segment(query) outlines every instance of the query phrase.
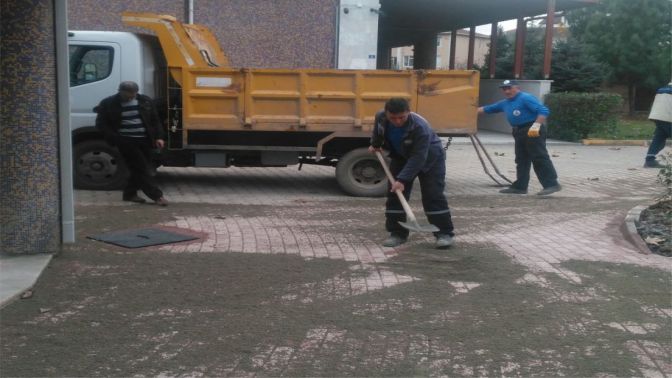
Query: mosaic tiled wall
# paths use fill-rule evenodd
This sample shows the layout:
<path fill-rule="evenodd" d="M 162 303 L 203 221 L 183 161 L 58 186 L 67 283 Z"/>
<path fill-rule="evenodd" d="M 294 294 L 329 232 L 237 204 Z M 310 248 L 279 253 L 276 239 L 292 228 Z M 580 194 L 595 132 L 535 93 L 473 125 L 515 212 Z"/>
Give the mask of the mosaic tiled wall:
<path fill-rule="evenodd" d="M 233 66 L 239 67 L 306 68 L 333 68 L 336 42 L 336 17 L 338 0 L 196 0 L 194 4 L 194 23 L 204 24 L 213 31 Z M 90 0 L 68 0 L 69 27 L 73 30 L 94 30 L 137 31 L 138 29 L 122 25 L 120 13 L 126 10 L 132 11 L 171 14 L 181 20 L 185 19 L 185 0 L 120 0 L 116 1 Z"/>
<path fill-rule="evenodd" d="M 53 2 L 49 0 L 16 0 L 0 2 L 0 122 L 0 252 L 17 254 L 55 252 L 60 246 L 60 224 L 58 140 Z"/>
<path fill-rule="evenodd" d="M 102 0 L 68 0 L 68 26 L 70 30 L 92 30 L 115 31 L 125 31 L 149 33 L 149 31 L 141 28 L 131 27 L 124 25 L 121 20 L 121 14 L 125 11 L 154 13 L 171 15 L 182 21 L 184 20 L 185 8 L 185 0 L 116 0 L 112 1 Z"/>
<path fill-rule="evenodd" d="M 262 67 L 314 68 L 333 68 L 336 39 L 336 26 L 337 0 L 232 0 L 228 1 L 214 0 L 200 0 L 195 2 L 195 22 L 203 23 L 212 28 L 224 50 L 228 55 L 233 66 Z"/>

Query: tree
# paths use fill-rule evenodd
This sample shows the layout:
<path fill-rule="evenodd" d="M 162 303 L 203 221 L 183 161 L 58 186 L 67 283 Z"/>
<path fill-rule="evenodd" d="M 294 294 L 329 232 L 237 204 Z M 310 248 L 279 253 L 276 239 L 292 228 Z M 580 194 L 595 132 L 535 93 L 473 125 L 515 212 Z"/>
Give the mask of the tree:
<path fill-rule="evenodd" d="M 609 71 L 605 65 L 596 61 L 593 55 L 587 52 L 585 47 L 574 38 L 570 37 L 567 41 L 558 41 L 554 46 L 552 56 L 551 79 L 554 80 L 552 88 L 554 92 L 596 92 L 607 76 Z"/>
<path fill-rule="evenodd" d="M 503 29 L 500 25 L 498 28 L 496 52 L 495 77 L 498 78 L 509 78 L 512 76 L 513 68 L 513 53 L 512 51 L 513 47 L 504 33 Z M 484 65 L 481 69 L 481 75 L 484 79 L 489 77 L 489 67 L 491 50 L 490 48 L 485 57 L 485 61 Z"/>
<path fill-rule="evenodd" d="M 525 45 L 523 56 L 523 68 L 522 79 L 527 79 L 536 80 L 543 79 L 543 65 L 545 36 L 545 27 L 534 26 L 526 28 Z"/>
<path fill-rule="evenodd" d="M 526 30 L 526 36 L 525 47 L 523 55 L 523 74 L 521 79 L 541 79 L 543 55 L 544 28 L 533 27 Z M 511 78 L 513 75 L 513 71 L 515 56 L 515 47 L 512 41 L 511 42 L 504 31 L 500 27 L 498 31 L 496 57 L 496 65 L 495 78 Z M 483 77 L 488 77 L 489 69 L 489 60 L 490 52 L 485 57 L 485 64 L 481 71 Z"/>
<path fill-rule="evenodd" d="M 671 0 L 603 0 L 599 5 L 576 11 L 568 12 L 568 19 L 572 35 L 584 42 L 597 59 L 611 68 L 611 82 L 625 84 L 628 88 L 628 102 L 630 114 L 634 112 L 634 101 L 637 88 L 654 88 L 670 80 L 672 60 L 671 39 L 671 26 L 672 4 Z"/>

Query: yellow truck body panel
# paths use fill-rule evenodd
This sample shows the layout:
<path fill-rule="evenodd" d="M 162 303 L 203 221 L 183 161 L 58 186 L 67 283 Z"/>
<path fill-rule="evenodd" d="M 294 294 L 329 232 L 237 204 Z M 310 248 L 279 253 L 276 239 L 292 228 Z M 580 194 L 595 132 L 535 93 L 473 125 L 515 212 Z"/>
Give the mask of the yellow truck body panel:
<path fill-rule="evenodd" d="M 392 97 L 403 97 L 410 100 L 413 109 L 427 119 L 439 134 L 466 134 L 475 132 L 477 99 L 478 95 L 478 73 L 474 71 L 396 71 L 374 70 L 264 69 L 200 68 L 187 68 L 181 70 L 182 81 L 184 130 L 243 130 L 363 132 L 371 133 L 375 113 L 383 107 L 386 100 Z"/>

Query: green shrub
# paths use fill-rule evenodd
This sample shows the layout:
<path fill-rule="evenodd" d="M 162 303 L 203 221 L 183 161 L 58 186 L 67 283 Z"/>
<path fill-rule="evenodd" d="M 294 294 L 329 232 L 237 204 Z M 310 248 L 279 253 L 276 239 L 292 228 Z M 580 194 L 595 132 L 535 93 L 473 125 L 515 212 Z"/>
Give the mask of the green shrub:
<path fill-rule="evenodd" d="M 548 134 L 550 138 L 571 141 L 576 141 L 587 138 L 590 133 L 599 133 L 608 134 L 613 133 L 616 127 L 618 118 L 618 110 L 623 100 L 620 95 L 608 93 L 585 93 L 565 92 L 563 93 L 550 93 L 545 98 L 545 105 L 549 108 L 551 113 L 548 122 Z"/>
<path fill-rule="evenodd" d="M 668 152 L 660 157 L 664 165 L 663 166 L 658 173 L 658 182 L 663 185 L 664 189 L 663 194 L 657 199 L 660 201 L 672 201 L 672 152 Z M 672 218 L 672 214 L 668 215 Z"/>

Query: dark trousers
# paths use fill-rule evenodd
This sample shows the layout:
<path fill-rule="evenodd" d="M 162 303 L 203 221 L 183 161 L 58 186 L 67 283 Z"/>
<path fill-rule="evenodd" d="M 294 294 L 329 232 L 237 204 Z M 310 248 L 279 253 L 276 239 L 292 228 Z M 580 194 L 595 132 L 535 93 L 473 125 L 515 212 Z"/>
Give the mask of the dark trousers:
<path fill-rule="evenodd" d="M 672 136 L 672 123 L 658 120 L 654 120 L 656 126 L 653 137 L 646 156 L 646 161 L 654 161 L 656 156 L 665 146 L 666 140 Z"/>
<path fill-rule="evenodd" d="M 430 223 L 438 227 L 440 231 L 433 234 L 436 236 L 445 235 L 454 236 L 453 230 L 454 230 L 450 211 L 446 197 L 444 193 L 445 185 L 445 154 L 444 157 L 437 160 L 436 164 L 427 172 L 421 172 L 418 177 L 421 189 L 422 201 L 424 211 Z M 401 226 L 398 222 L 406 222 L 406 215 L 396 193 L 388 192 L 386 204 L 386 230 L 392 234 L 405 238 L 409 235 L 409 230 Z M 392 159 L 390 166 L 390 171 L 394 177 L 400 172 L 406 162 L 398 159 Z M 405 186 L 404 195 L 407 200 L 409 199 L 412 191 L 413 184 L 412 182 Z"/>
<path fill-rule="evenodd" d="M 155 201 L 163 196 L 163 192 L 159 189 L 150 173 L 151 165 L 151 144 L 148 138 L 138 138 L 120 137 L 117 141 L 117 146 L 129 170 L 130 176 L 127 184 L 123 191 L 123 198 L 127 199 L 137 195 L 137 192 L 140 188 L 146 196 Z"/>
<path fill-rule="evenodd" d="M 544 188 L 558 185 L 557 174 L 552 162 L 547 151 L 546 144 L 547 130 L 545 125 L 541 126 L 539 137 L 528 137 L 527 134 L 531 123 L 524 126 L 513 127 L 512 133 L 515 143 L 516 180 L 511 186 L 518 189 L 527 190 L 530 178 L 530 168 L 533 167 L 537 177 Z"/>

